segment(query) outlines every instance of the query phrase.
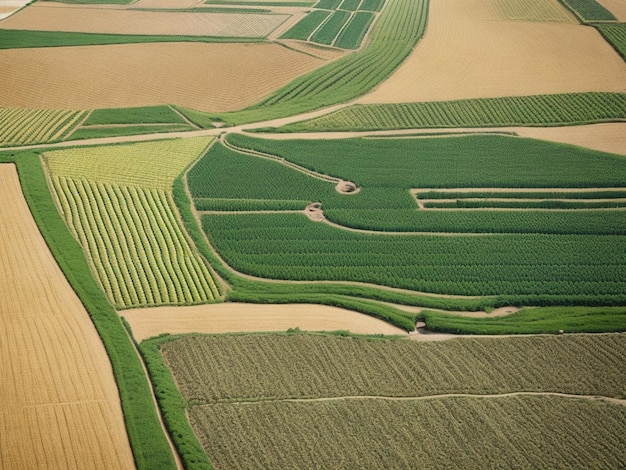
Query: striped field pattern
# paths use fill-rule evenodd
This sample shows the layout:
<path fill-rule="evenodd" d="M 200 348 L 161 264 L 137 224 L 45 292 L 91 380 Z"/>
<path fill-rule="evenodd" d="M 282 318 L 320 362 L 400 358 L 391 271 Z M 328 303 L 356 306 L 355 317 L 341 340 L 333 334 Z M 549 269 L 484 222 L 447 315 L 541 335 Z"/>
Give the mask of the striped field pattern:
<path fill-rule="evenodd" d="M 0 146 L 21 145 L 55 141 L 64 137 L 74 128 L 85 115 L 86 111 L 35 109 L 11 108 L 0 108 Z"/>
<path fill-rule="evenodd" d="M 99 147 L 70 149 L 45 153 L 45 160 L 51 175 L 52 187 L 64 218 L 87 254 L 97 278 L 111 301 L 118 308 L 166 304 L 171 305 L 201 303 L 213 300 L 220 295 L 209 267 L 193 249 L 181 227 L 172 198 L 171 187 L 175 177 L 207 148 L 212 138 L 195 138 Z"/>

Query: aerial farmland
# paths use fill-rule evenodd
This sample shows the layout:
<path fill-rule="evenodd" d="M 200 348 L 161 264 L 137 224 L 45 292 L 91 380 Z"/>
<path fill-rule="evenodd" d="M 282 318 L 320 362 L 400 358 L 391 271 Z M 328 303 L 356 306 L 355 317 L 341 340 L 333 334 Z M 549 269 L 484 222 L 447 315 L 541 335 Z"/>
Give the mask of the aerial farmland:
<path fill-rule="evenodd" d="M 626 5 L 620 0 L 165 0 L 0 0 L 0 363 L 0 469 L 193 469 L 626 468 Z"/>

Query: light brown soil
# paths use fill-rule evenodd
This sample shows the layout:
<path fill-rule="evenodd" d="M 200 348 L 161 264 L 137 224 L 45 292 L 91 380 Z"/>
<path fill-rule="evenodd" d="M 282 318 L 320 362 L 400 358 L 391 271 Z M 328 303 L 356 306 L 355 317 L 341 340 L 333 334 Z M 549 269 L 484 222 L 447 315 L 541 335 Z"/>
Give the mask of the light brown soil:
<path fill-rule="evenodd" d="M 426 33 L 413 52 L 391 77 L 369 94 L 357 101 L 363 103 L 392 103 L 449 100 L 469 98 L 513 96 L 573 92 L 608 91 L 626 91 L 626 64 L 594 28 L 583 26 L 557 23 L 512 21 L 497 20 L 490 11 L 495 0 L 439 0 L 430 4 L 429 22 Z"/>
<path fill-rule="evenodd" d="M 297 327 L 305 331 L 327 331 L 346 330 L 358 334 L 406 335 L 406 332 L 387 323 L 369 316 L 339 308 L 321 305 L 297 304 L 269 305 L 229 303 L 179 307 L 162 307 L 125 310 L 119 313 L 130 323 L 135 339 L 139 341 L 164 333 L 176 334 L 191 333 L 275 332 Z"/>
<path fill-rule="evenodd" d="M 287 47 L 301 51 L 326 60 L 334 60 L 347 54 L 346 50 L 320 46 L 308 42 L 295 40 L 280 40 L 280 42 L 286 45 Z"/>
<path fill-rule="evenodd" d="M 63 109 L 82 109 L 176 104 L 200 110 L 216 112 L 237 110 L 254 103 L 299 76 L 324 64 L 322 60 L 296 52 L 275 44 L 213 44 L 191 43 L 156 43 L 4 50 L 0 50 L 0 64 L 11 64 L 11 67 L 0 67 L 0 106 Z"/>
<path fill-rule="evenodd" d="M 626 155 L 626 123 L 608 123 L 591 125 L 554 128 L 516 128 L 515 132 L 522 136 L 570 144 L 611 153 Z"/>
<path fill-rule="evenodd" d="M 4 29 L 19 29 L 95 33 L 158 35 L 221 36 L 265 37 L 282 23 L 288 19 L 289 15 L 259 14 L 203 13 L 183 12 L 165 12 L 84 8 L 80 7 L 66 8 L 49 7 L 42 3 L 38 3 L 13 15 L 1 24 Z"/>
<path fill-rule="evenodd" d="M 608 10 L 621 22 L 626 22 L 626 1 L 622 0 L 596 0 Z"/>
<path fill-rule="evenodd" d="M 11 165 L 0 165 L 0 225 L 2 232 L 0 243 L 0 328 L 2 335 L 0 347 L 0 468 L 135 468 L 125 428 L 118 393 L 107 354 L 87 313 L 60 270 L 38 230 L 22 194 L 15 167 Z"/>
<path fill-rule="evenodd" d="M 132 4 L 132 8 L 158 8 L 169 9 L 167 8 L 178 9 L 189 8 L 197 6 L 202 6 L 205 2 L 202 0 L 140 0 Z"/>

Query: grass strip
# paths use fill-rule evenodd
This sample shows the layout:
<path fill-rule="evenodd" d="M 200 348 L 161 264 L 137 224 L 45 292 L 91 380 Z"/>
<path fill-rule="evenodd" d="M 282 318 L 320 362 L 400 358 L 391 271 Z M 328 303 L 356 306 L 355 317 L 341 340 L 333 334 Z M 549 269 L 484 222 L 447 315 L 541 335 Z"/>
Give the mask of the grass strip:
<path fill-rule="evenodd" d="M 162 431 L 145 373 L 122 324 L 116 312 L 109 303 L 94 278 L 80 246 L 73 237 L 60 215 L 48 189 L 46 178 L 37 153 L 27 151 L 18 153 L 0 154 L 0 161 L 16 162 L 24 194 L 38 226 L 57 262 L 88 312 L 102 340 L 110 359 L 120 395 L 125 422 L 137 468 L 142 469 L 176 468 L 169 444 Z"/>
<path fill-rule="evenodd" d="M 182 42 L 222 43 L 265 42 L 265 38 L 227 37 L 197 36 L 173 36 L 151 35 L 129 35 L 49 31 L 25 30 L 12 30 L 0 29 L 0 49 L 47 47 L 55 47 L 122 44 L 135 43 Z"/>
<path fill-rule="evenodd" d="M 566 333 L 575 333 L 588 332 L 593 333 L 626 331 L 626 307 L 544 307 L 540 308 L 525 308 L 514 314 L 507 316 L 487 318 L 472 318 L 431 311 L 424 311 L 418 316 L 425 321 L 428 330 L 442 332 L 460 334 L 526 334 L 545 333 L 556 334 L 562 331 Z"/>
<path fill-rule="evenodd" d="M 160 345 L 164 342 L 169 341 L 174 338 L 168 335 L 151 340 L 142 342 L 138 347 L 155 388 L 155 394 L 162 411 L 162 415 L 166 426 L 178 451 L 180 457 L 186 470 L 200 469 L 205 470 L 213 468 L 208 458 L 196 437 L 187 417 L 188 404 L 179 391 L 169 370 L 164 361 L 160 351 Z"/>

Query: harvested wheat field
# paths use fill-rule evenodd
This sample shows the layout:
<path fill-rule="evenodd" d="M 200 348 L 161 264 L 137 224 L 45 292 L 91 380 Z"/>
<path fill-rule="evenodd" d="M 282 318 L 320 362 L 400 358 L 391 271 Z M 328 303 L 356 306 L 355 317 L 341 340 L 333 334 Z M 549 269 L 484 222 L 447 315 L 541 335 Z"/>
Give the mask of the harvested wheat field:
<path fill-rule="evenodd" d="M 468 98 L 513 96 L 575 92 L 603 91 L 622 92 L 626 90 L 626 64 L 593 27 L 561 23 L 500 20 L 501 14 L 495 10 L 500 0 L 439 0 L 430 4 L 429 22 L 426 33 L 413 52 L 391 77 L 372 92 L 357 101 L 361 103 L 392 103 L 449 100 Z"/>
<path fill-rule="evenodd" d="M 0 106 L 15 107 L 65 109 L 80 109 L 145 106 L 165 104 L 176 104 L 199 110 L 216 112 L 236 110 L 251 105 L 298 76 L 325 64 L 323 60 L 290 50 L 277 44 L 214 44 L 192 43 L 139 44 L 0 50 Z"/>
<path fill-rule="evenodd" d="M 3 332 L 0 350 L 0 468 L 135 468 L 125 428 L 117 389 L 106 352 L 86 311 L 66 280 L 48 249 L 30 213 L 20 187 L 16 170 L 13 165 L 3 164 L 0 168 L 0 226 L 2 230 L 0 246 L 0 328 Z"/>
<path fill-rule="evenodd" d="M 94 33 L 161 35 L 248 37 L 265 37 L 287 19 L 290 15 L 210 13 L 141 11 L 119 9 L 67 8 L 49 7 L 44 4 L 38 3 L 17 13 L 1 24 L 4 29 L 18 29 Z"/>
<path fill-rule="evenodd" d="M 131 326 L 135 339 L 140 342 L 145 339 L 162 334 L 256 332 L 275 332 L 297 327 L 305 331 L 326 331 L 347 330 L 356 334 L 406 335 L 406 332 L 387 323 L 369 316 L 336 307 L 310 304 L 282 304 L 278 305 L 256 304 L 225 303 L 177 307 L 162 307 L 131 309 L 121 312 Z"/>
<path fill-rule="evenodd" d="M 544 128 L 527 127 L 525 128 L 514 128 L 514 131 L 521 136 L 570 144 L 588 148 L 596 150 L 618 154 L 626 156 L 626 123 L 608 123 L 582 126 Z"/>

